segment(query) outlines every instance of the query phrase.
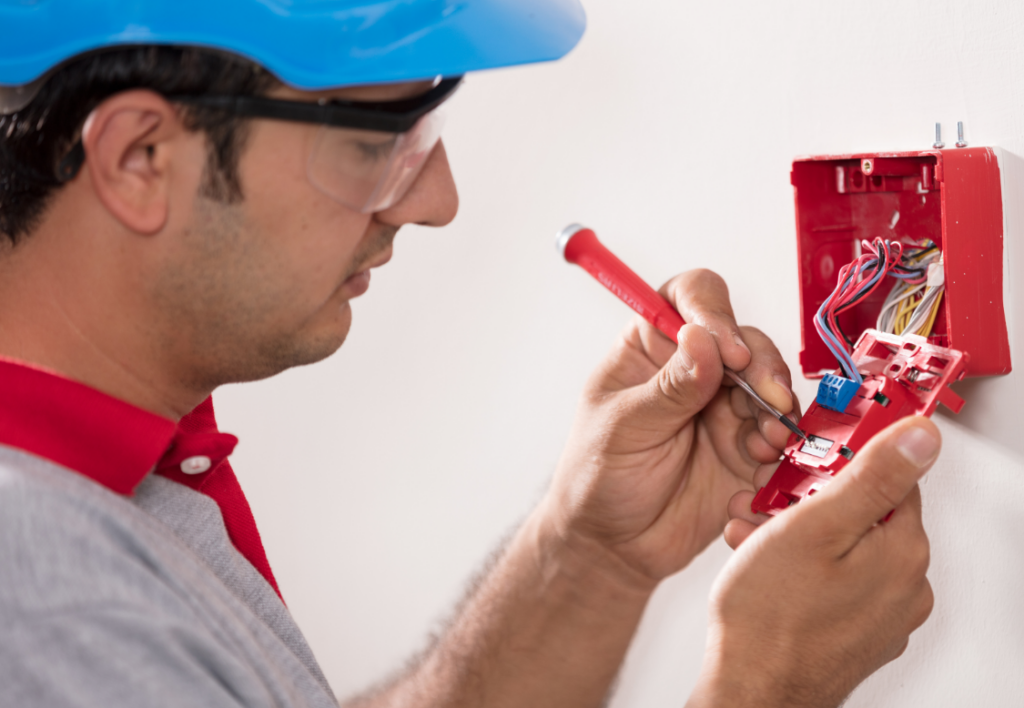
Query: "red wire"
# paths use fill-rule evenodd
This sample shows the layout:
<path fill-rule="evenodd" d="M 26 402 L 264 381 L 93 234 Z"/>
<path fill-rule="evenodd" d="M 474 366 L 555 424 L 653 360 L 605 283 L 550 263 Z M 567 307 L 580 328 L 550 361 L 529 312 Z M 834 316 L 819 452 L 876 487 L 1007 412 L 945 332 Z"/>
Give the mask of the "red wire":
<path fill-rule="evenodd" d="M 887 278 L 890 272 L 899 266 L 902 256 L 902 244 L 898 242 L 887 242 L 879 237 L 873 244 L 866 241 L 861 242 L 867 252 L 841 268 L 838 278 L 839 288 L 836 294 L 825 313 L 828 322 L 834 333 L 841 334 L 837 319 L 839 314 L 852 307 L 862 299 L 870 296 Z M 877 265 L 866 273 L 861 270 L 868 262 L 875 259 L 882 261 L 882 273 L 878 275 Z M 851 347 L 843 336 L 840 342 L 849 353 Z M 869 287 L 870 280 L 875 280 Z"/>

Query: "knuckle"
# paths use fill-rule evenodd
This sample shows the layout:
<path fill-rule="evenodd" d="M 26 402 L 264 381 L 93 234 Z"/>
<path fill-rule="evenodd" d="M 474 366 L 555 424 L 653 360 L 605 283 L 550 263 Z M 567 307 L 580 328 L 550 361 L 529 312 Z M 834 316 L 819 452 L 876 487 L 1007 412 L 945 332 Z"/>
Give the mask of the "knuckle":
<path fill-rule="evenodd" d="M 929 618 L 934 608 L 935 601 L 934 592 L 929 582 L 925 581 L 921 596 L 917 617 L 918 621 L 916 627 L 923 625 L 925 621 Z"/>
<path fill-rule="evenodd" d="M 887 543 L 894 547 L 892 559 L 901 571 L 898 577 L 904 582 L 918 583 L 924 579 L 930 564 L 930 543 L 923 529 L 915 529 L 911 534 L 901 534 L 900 538 L 887 539 Z"/>
<path fill-rule="evenodd" d="M 696 284 L 720 287 L 727 290 L 727 286 L 725 280 L 716 272 L 706 268 L 696 268 L 683 275 Z"/>
<path fill-rule="evenodd" d="M 906 495 L 906 490 L 900 482 L 901 477 L 898 466 L 884 456 L 873 451 L 874 454 L 862 454 L 859 460 L 854 461 L 855 469 L 850 470 L 856 478 L 856 482 L 861 492 L 869 501 L 880 508 L 889 509 L 896 508 Z"/>
<path fill-rule="evenodd" d="M 775 472 L 779 467 L 781 463 L 777 461 L 772 462 L 759 465 L 754 472 L 753 479 L 754 487 L 759 490 L 765 486 Z"/>
<path fill-rule="evenodd" d="M 897 645 L 896 649 L 893 653 L 892 659 L 898 659 L 904 654 L 907 649 L 909 645 L 909 636 L 908 638 L 903 639 L 901 643 Z"/>
<path fill-rule="evenodd" d="M 749 347 L 752 355 L 750 363 L 746 370 L 756 370 L 759 374 L 772 376 L 781 374 L 791 386 L 791 373 L 789 368 L 775 344 L 770 337 L 757 328 L 748 326 L 740 326 L 739 330 L 742 337 Z"/>
<path fill-rule="evenodd" d="M 765 335 L 763 331 L 756 327 L 747 325 L 739 326 L 740 331 L 745 337 L 749 336 L 755 339 L 768 339 L 767 335 Z"/>
<path fill-rule="evenodd" d="M 902 499 L 897 486 L 887 479 L 885 473 L 879 473 L 873 466 L 866 466 L 858 470 L 858 486 L 861 492 L 872 505 L 880 509 L 891 509 L 896 507 Z"/>
<path fill-rule="evenodd" d="M 934 608 L 934 594 L 930 584 L 927 580 L 923 580 L 907 605 L 907 612 L 905 613 L 906 631 L 908 635 L 922 626 L 929 618 Z"/>
<path fill-rule="evenodd" d="M 602 407 L 608 400 L 614 397 L 615 392 L 609 390 L 605 384 L 604 378 L 601 372 L 596 372 L 590 376 L 584 385 L 581 395 L 581 403 L 596 408 Z"/>
<path fill-rule="evenodd" d="M 688 271 L 673 278 L 666 284 L 665 289 L 677 303 L 690 300 L 692 305 L 699 305 L 698 309 L 710 314 L 721 314 L 732 318 L 732 311 L 729 305 L 729 292 L 725 280 L 719 275 L 713 271 L 701 268 Z"/>
<path fill-rule="evenodd" d="M 755 423 L 748 431 L 744 442 L 744 446 L 739 449 L 741 453 L 746 452 L 743 456 L 747 462 L 749 466 L 754 467 L 760 463 L 770 461 L 778 456 L 778 451 L 771 447 L 758 427 Z"/>
<path fill-rule="evenodd" d="M 749 419 L 755 417 L 756 413 L 752 411 L 749 402 L 749 397 L 743 390 L 738 387 L 734 387 L 729 390 L 729 401 L 732 412 L 739 418 L 743 420 Z"/>
<path fill-rule="evenodd" d="M 662 370 L 657 377 L 656 382 L 659 393 L 666 399 L 674 404 L 685 405 L 691 402 L 693 397 L 693 392 L 680 384 L 670 372 L 666 370 Z"/>
<path fill-rule="evenodd" d="M 930 564 L 930 544 L 925 534 L 921 533 L 918 538 L 911 545 L 909 565 L 914 575 L 923 577 L 926 574 Z"/>

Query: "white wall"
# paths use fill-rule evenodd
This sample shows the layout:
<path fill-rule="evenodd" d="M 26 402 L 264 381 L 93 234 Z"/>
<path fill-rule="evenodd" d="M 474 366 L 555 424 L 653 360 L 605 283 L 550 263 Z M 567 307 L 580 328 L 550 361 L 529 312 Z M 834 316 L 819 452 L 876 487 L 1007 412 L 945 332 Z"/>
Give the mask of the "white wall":
<path fill-rule="evenodd" d="M 590 27 L 579 49 L 561 63 L 475 75 L 455 101 L 446 140 L 463 199 L 457 222 L 440 232 L 409 227 L 399 238 L 395 260 L 375 275 L 370 293 L 356 302 L 354 330 L 342 351 L 326 363 L 219 393 L 221 426 L 243 439 L 233 460 L 254 509 L 284 594 L 340 696 L 348 694 L 396 669 L 442 619 L 477 566 L 540 496 L 561 448 L 581 382 L 630 316 L 621 305 L 581 272 L 557 260 L 552 234 L 570 221 L 586 222 L 646 278 L 659 283 L 678 271 L 700 266 L 714 268 L 730 282 L 738 317 L 767 331 L 795 367 L 799 335 L 790 162 L 798 154 L 929 147 L 934 120 L 942 120 L 951 139 L 956 120 L 964 120 L 970 143 L 1003 148 L 1011 298 L 1008 311 L 1016 374 L 960 385 L 968 404 L 961 416 L 938 415 L 946 451 L 923 485 L 931 541 L 936 610 L 903 657 L 859 688 L 850 706 L 1020 706 L 1024 628 L 1024 442 L 1020 402 L 1024 347 L 1020 323 L 1024 169 L 1024 5 L 1012 0 L 963 2 L 909 0 L 695 3 L 676 0 L 587 0 Z M 719 542 L 656 594 L 627 662 L 613 706 L 680 706 L 695 680 L 704 643 L 706 594 L 729 550 Z M 796 390 L 809 401 L 815 385 L 800 380 Z"/>

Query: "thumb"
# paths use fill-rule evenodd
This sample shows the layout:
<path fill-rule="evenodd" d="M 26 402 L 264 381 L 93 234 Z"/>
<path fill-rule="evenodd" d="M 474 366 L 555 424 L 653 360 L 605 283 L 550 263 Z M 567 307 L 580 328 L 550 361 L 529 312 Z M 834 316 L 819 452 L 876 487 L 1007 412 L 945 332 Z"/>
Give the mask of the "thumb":
<path fill-rule="evenodd" d="M 847 552 L 873 527 L 908 496 L 937 457 L 941 446 L 941 435 L 933 422 L 924 417 L 912 417 L 897 422 L 877 434 L 838 475 L 836 480 L 816 495 L 813 504 L 806 504 L 804 522 L 814 527 L 810 537 L 838 545 L 840 554 Z"/>
<path fill-rule="evenodd" d="M 723 370 L 718 347 L 713 336 L 704 327 L 697 325 L 685 325 L 679 330 L 677 350 L 658 372 L 645 383 L 625 391 L 621 403 L 648 429 L 677 431 L 680 423 L 687 421 L 705 407 L 720 388 Z"/>

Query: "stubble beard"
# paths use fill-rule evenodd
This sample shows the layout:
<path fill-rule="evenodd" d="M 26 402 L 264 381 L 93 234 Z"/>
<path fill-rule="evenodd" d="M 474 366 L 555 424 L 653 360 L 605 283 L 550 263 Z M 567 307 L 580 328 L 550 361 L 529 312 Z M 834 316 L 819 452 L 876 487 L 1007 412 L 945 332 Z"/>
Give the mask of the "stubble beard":
<path fill-rule="evenodd" d="M 352 314 L 346 302 L 334 316 L 348 318 L 343 327 L 322 332 L 310 327 L 310 321 L 322 313 L 312 313 L 306 320 L 268 328 L 267 313 L 274 312 L 288 295 L 265 291 L 258 284 L 272 281 L 267 277 L 274 266 L 248 257 L 242 204 L 227 204 L 200 196 L 196 201 L 194 226 L 186 237 L 193 240 L 188 263 L 168 268 L 152 292 L 163 312 L 170 313 L 168 332 L 163 336 L 164 348 L 173 351 L 178 377 L 184 385 L 200 390 L 212 390 L 223 384 L 265 379 L 288 369 L 322 361 L 337 351 L 346 339 Z M 333 303 L 346 280 L 363 269 L 391 245 L 399 228 L 371 223 L 377 232 L 359 248 L 328 301 Z"/>

